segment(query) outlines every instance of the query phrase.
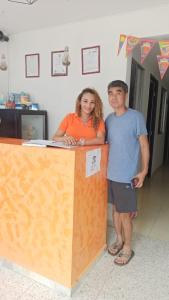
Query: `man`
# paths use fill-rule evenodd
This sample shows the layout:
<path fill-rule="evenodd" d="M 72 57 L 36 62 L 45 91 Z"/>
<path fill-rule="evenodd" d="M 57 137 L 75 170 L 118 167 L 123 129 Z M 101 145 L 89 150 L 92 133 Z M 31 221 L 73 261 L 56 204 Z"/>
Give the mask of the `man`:
<path fill-rule="evenodd" d="M 149 154 L 149 150 L 146 127 L 144 119 L 141 113 L 135 110 L 126 107 L 125 103 L 128 95 L 128 87 L 126 83 L 120 80 L 110 82 L 108 86 L 108 96 L 110 105 L 113 109 L 114 112 L 109 115 L 106 120 L 107 136 L 107 140 L 109 144 L 108 172 L 109 188 L 109 200 L 113 205 L 113 220 L 116 233 L 116 241 L 108 248 L 108 252 L 112 255 L 117 255 L 114 262 L 119 265 L 126 265 L 134 255 L 131 245 L 132 235 L 132 216 L 137 213 L 137 207 L 135 189 L 142 187 L 146 175 L 148 171 Z"/>

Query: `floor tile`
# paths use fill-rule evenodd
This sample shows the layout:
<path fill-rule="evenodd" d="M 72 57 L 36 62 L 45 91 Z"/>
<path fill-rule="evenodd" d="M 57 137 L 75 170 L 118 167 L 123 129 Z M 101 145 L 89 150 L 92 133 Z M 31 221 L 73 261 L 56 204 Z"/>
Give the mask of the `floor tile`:
<path fill-rule="evenodd" d="M 23 294 L 26 290 L 32 286 L 32 281 L 29 279 L 15 272 L 1 266 L 0 269 L 0 299 L 3 300 L 13 300 L 18 299 L 19 296 Z"/>
<path fill-rule="evenodd" d="M 36 283 L 32 283 L 34 284 L 19 298 L 16 300 L 58 300 L 63 299 L 61 300 L 66 300 L 71 299 L 67 296 L 65 296 L 65 295 L 55 291 L 41 284 Z"/>

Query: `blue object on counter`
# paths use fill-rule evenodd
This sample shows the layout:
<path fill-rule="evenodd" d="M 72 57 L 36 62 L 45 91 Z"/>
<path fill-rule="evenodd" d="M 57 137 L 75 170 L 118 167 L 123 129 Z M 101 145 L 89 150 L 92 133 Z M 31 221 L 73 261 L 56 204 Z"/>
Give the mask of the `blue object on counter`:
<path fill-rule="evenodd" d="M 16 109 L 23 109 L 22 104 L 18 103 L 16 103 L 15 106 Z"/>
<path fill-rule="evenodd" d="M 31 106 L 31 108 L 29 109 L 34 110 L 39 110 L 39 104 L 37 103 L 32 103 Z"/>

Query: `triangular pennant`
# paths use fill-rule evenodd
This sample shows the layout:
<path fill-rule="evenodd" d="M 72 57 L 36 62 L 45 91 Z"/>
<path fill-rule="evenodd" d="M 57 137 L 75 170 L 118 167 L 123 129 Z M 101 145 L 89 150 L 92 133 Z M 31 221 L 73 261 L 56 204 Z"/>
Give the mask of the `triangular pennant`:
<path fill-rule="evenodd" d="M 157 55 L 157 58 L 159 67 L 160 75 L 160 76 L 162 80 L 169 66 L 169 56 L 163 56 Z"/>
<path fill-rule="evenodd" d="M 163 41 L 159 41 L 160 51 L 161 49 L 161 55 L 166 56 L 168 56 L 169 54 L 169 40 L 161 40 Z"/>
<path fill-rule="evenodd" d="M 141 39 L 133 36 L 128 36 L 127 39 L 126 52 L 126 56 L 127 56 L 131 53 L 135 46 L 139 43 L 140 40 Z"/>
<path fill-rule="evenodd" d="M 117 55 L 119 55 L 120 52 L 126 39 L 126 35 L 122 34 L 120 34 L 119 42 L 119 46 Z"/>
<path fill-rule="evenodd" d="M 154 46 L 156 42 L 156 40 L 146 39 L 141 39 L 140 43 L 141 49 L 141 63 L 143 63 L 145 59 L 148 55 Z"/>

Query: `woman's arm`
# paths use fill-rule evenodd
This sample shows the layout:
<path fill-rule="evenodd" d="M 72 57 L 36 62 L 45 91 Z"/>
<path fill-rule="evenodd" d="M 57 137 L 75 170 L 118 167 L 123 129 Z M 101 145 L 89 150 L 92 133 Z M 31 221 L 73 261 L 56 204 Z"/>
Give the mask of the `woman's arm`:
<path fill-rule="evenodd" d="M 61 129 L 57 129 L 56 133 L 55 134 L 52 139 L 55 141 L 62 142 L 63 142 L 67 145 L 75 145 L 77 144 L 77 140 L 74 137 L 65 135 L 65 131 L 64 131 Z"/>
<path fill-rule="evenodd" d="M 63 141 L 64 139 L 65 132 L 63 130 L 59 129 L 58 128 L 55 134 L 52 139 L 56 141 Z"/>
<path fill-rule="evenodd" d="M 80 145 L 91 145 L 104 144 L 105 142 L 105 124 L 103 120 L 101 120 L 98 127 L 96 135 L 96 138 L 90 139 L 83 139 L 83 137 L 80 141 Z"/>
<path fill-rule="evenodd" d="M 103 132 L 98 132 L 96 138 L 90 139 L 86 139 L 82 138 L 79 140 L 77 144 L 82 146 L 87 145 L 91 145 L 104 144 L 105 140 L 105 133 Z"/>
<path fill-rule="evenodd" d="M 66 144 L 67 145 L 75 145 L 77 144 L 77 140 L 74 137 L 66 135 L 67 129 L 70 125 L 68 124 L 70 124 L 70 120 L 72 120 L 72 118 L 73 114 L 68 114 L 62 121 L 54 136 L 53 135 L 53 140 L 58 142 L 62 142 Z"/>

